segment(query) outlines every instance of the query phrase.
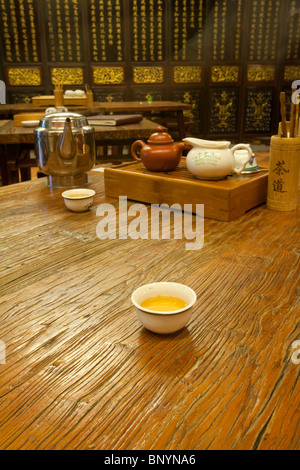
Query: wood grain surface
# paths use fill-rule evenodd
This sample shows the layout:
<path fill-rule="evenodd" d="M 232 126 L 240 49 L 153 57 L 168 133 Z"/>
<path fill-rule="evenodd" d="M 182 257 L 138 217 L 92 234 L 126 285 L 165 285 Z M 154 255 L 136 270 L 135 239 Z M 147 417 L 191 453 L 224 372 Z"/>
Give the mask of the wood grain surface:
<path fill-rule="evenodd" d="M 106 102 L 94 102 L 92 107 L 88 108 L 85 106 L 70 106 L 71 111 L 77 109 L 80 111 L 89 109 L 92 112 L 108 112 L 106 113 L 115 112 L 140 112 L 145 111 L 149 112 L 154 111 L 174 111 L 174 112 L 192 109 L 192 105 L 187 103 L 171 101 L 159 101 L 150 102 L 146 101 L 136 101 Z M 0 114 L 13 114 L 21 112 L 27 112 L 40 111 L 41 108 L 44 109 L 50 104 L 45 104 L 43 105 L 35 103 L 41 98 L 37 96 L 37 100 L 33 96 L 32 103 L 25 103 L 3 104 L 0 105 Z"/>
<path fill-rule="evenodd" d="M 5 363 L 0 364 L 0 449 L 108 449 L 132 450 L 263 449 L 300 449 L 299 364 L 292 362 L 293 342 L 300 339 L 299 310 L 299 209 L 290 213 L 271 211 L 263 204 L 234 221 L 226 222 L 205 219 L 205 244 L 200 250 L 186 251 L 185 240 L 143 239 L 99 240 L 96 234 L 97 207 L 104 202 L 113 202 L 118 209 L 118 201 L 105 197 L 102 172 L 91 172 L 90 187 L 96 190 L 94 205 L 87 213 L 76 214 L 66 210 L 59 189 L 49 190 L 43 179 L 0 188 L 1 269 L 0 339 L 5 346 Z M 196 291 L 198 298 L 193 316 L 188 326 L 173 335 L 158 335 L 146 330 L 139 322 L 130 302 L 130 295 L 137 286 L 154 281 L 184 282 Z"/>
<path fill-rule="evenodd" d="M 0 173 L 2 185 L 6 185 L 15 182 L 10 174 L 10 169 L 9 162 L 15 162 L 21 158 L 22 151 L 25 149 L 24 145 L 33 149 L 35 140 L 33 128 L 20 126 L 15 126 L 13 120 L 0 120 Z M 135 139 L 148 139 L 152 133 L 156 132 L 158 124 L 146 118 L 137 123 L 115 126 L 94 126 L 96 145 L 100 147 L 110 145 L 119 148 L 125 145 L 131 145 Z"/>
<path fill-rule="evenodd" d="M 91 115 L 101 113 L 137 113 L 144 114 L 144 116 L 152 117 L 153 113 L 172 113 L 176 114 L 179 134 L 179 138 L 182 139 L 186 136 L 185 122 L 184 118 L 183 111 L 191 110 L 193 106 L 187 103 L 171 101 L 126 101 L 114 102 L 94 102 L 92 106 L 72 105 L 67 104 L 69 111 L 75 111 L 87 115 Z M 0 115 L 4 115 L 6 117 L 22 112 L 32 112 L 39 111 L 46 108 L 48 105 L 41 106 L 40 103 L 34 104 L 34 97 L 31 103 L 4 104 L 0 106 Z M 38 102 L 40 97 L 36 97 Z"/>
<path fill-rule="evenodd" d="M 143 120 L 137 123 L 117 126 L 94 126 L 95 132 L 95 137 L 96 141 L 107 141 L 124 140 L 140 138 L 149 138 L 151 134 L 157 130 L 158 124 L 152 121 L 144 118 Z M 0 125 L 0 144 L 29 143 L 34 143 L 34 128 L 15 126 L 13 120 L 2 120 L 3 125 Z"/>
<path fill-rule="evenodd" d="M 153 172 L 146 169 L 142 163 L 138 162 L 125 163 L 121 166 L 105 169 L 104 178 L 106 195 L 117 198 L 125 193 L 129 199 L 155 204 L 167 203 L 168 205 L 179 204 L 184 208 L 184 204 L 191 204 L 194 209 L 196 204 L 205 204 L 205 217 L 225 221 L 229 221 L 239 217 L 251 209 L 265 202 L 267 197 L 268 171 L 244 175 L 231 175 L 223 179 L 214 181 L 200 180 L 194 177 L 187 168 L 184 156 L 175 170 L 168 172 Z"/>

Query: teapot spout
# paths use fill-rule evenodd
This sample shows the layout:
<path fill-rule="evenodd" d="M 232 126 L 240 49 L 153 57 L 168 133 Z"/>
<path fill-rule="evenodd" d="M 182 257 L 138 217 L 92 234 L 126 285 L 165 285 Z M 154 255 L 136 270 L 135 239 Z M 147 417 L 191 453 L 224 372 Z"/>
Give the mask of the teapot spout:
<path fill-rule="evenodd" d="M 176 143 L 177 149 L 178 149 L 178 153 L 181 153 L 182 151 L 185 147 L 185 143 L 183 142 L 178 142 L 180 143 Z"/>
<path fill-rule="evenodd" d="M 195 138 L 191 137 L 187 137 L 189 138 L 183 138 L 182 141 L 187 144 L 194 146 L 202 146 L 201 143 L 203 142 L 205 142 L 200 139 Z"/>
<path fill-rule="evenodd" d="M 192 147 L 199 147 L 213 149 L 226 149 L 230 145 L 230 141 L 214 141 L 199 139 L 197 138 L 190 137 L 182 139 L 185 143 L 192 145 Z"/>
<path fill-rule="evenodd" d="M 177 161 L 177 165 L 178 165 L 181 159 L 183 152 L 183 151 L 186 147 L 186 146 L 184 142 L 179 142 L 174 144 L 174 153 L 176 156 Z"/>
<path fill-rule="evenodd" d="M 59 147 L 59 154 L 62 159 L 67 160 L 71 160 L 76 156 L 77 152 L 77 145 L 73 136 L 70 118 L 66 118 L 63 134 L 61 140 Z"/>

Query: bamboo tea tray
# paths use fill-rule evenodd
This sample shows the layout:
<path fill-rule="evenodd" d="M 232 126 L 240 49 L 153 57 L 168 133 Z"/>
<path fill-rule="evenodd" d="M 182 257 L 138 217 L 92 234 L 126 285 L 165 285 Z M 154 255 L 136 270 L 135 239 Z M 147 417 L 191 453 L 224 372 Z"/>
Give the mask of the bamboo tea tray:
<path fill-rule="evenodd" d="M 184 204 L 193 204 L 194 212 L 197 204 L 204 204 L 204 216 L 215 220 L 228 221 L 238 218 L 249 210 L 261 204 L 266 202 L 268 175 L 267 171 L 238 176 L 234 175 L 218 181 L 205 181 L 196 178 L 187 170 L 184 157 L 175 171 L 158 173 L 147 171 L 141 162 L 125 163 L 113 168 L 105 168 L 104 172 L 105 188 L 106 195 L 113 198 L 124 196 L 131 200 L 153 204 L 166 204 L 171 205 L 178 202 L 184 210 Z"/>

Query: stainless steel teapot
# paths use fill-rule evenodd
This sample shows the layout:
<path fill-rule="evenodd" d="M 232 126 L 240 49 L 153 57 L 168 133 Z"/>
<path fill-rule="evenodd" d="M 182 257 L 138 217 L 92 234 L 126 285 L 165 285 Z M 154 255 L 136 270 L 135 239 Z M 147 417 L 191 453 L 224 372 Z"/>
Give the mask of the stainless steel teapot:
<path fill-rule="evenodd" d="M 51 187 L 58 187 L 65 188 L 82 186 L 88 184 L 88 178 L 86 172 L 92 169 L 94 165 L 96 152 L 95 145 L 94 128 L 88 125 L 87 119 L 82 115 L 75 113 L 64 112 L 45 115 L 40 121 L 39 126 L 34 130 L 35 138 L 35 150 L 40 170 L 48 176 L 48 185 Z"/>

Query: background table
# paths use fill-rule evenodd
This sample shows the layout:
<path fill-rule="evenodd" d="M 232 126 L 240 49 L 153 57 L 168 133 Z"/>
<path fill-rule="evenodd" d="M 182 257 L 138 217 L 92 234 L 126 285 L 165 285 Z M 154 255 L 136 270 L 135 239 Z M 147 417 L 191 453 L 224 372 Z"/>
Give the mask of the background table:
<path fill-rule="evenodd" d="M 99 107 L 99 108 L 104 110 L 104 112 L 109 113 L 120 113 L 124 112 L 135 113 L 135 112 L 144 114 L 148 115 L 154 112 L 159 113 L 171 113 L 176 114 L 177 120 L 179 139 L 181 140 L 186 137 L 186 133 L 184 115 L 184 111 L 188 111 L 192 109 L 192 105 L 187 103 L 168 101 L 150 101 L 152 102 L 145 101 L 137 102 L 128 101 L 126 102 L 107 102 L 95 103 L 95 108 Z M 90 113 L 94 111 L 93 108 L 89 108 Z"/>
<path fill-rule="evenodd" d="M 154 101 L 150 102 L 146 101 L 123 101 L 119 102 L 94 102 L 93 106 L 89 107 L 81 105 L 68 105 L 68 111 L 75 111 L 87 115 L 111 113 L 126 113 L 130 114 L 135 113 L 140 113 L 145 114 L 148 116 L 154 113 L 171 113 L 176 115 L 179 137 L 180 140 L 186 136 L 184 113 L 192 109 L 192 105 L 187 103 L 168 101 Z M 43 103 L 45 97 L 41 96 L 42 97 L 33 97 L 33 103 L 8 104 L 0 105 L 0 115 L 6 117 L 10 117 L 17 113 L 38 112 L 54 105 L 54 103 L 51 104 Z"/>
<path fill-rule="evenodd" d="M 6 349 L 6 364 L 0 364 L 0 449 L 162 449 L 166 450 L 183 449 L 300 449 L 299 423 L 300 365 L 292 362 L 293 342 L 300 339 L 299 316 L 299 210 L 289 213 L 269 211 L 264 204 L 231 223 L 205 219 L 205 242 L 202 250 L 186 251 L 185 240 L 99 240 L 96 235 L 97 207 L 104 202 L 113 202 L 118 210 L 117 201 L 105 198 L 102 173 L 91 172 L 90 187 L 96 190 L 95 204 L 88 213 L 76 214 L 65 209 L 60 190 L 49 190 L 43 179 L 0 188 L 1 269 L 0 338 Z M 154 281 L 172 281 L 186 283 L 196 291 L 198 299 L 192 319 L 186 328 L 170 336 L 157 335 L 144 329 L 139 322 L 130 302 L 131 293 L 138 285 Z"/>
<path fill-rule="evenodd" d="M 14 126 L 13 120 L 0 120 L 0 165 L 2 184 L 5 185 L 10 183 L 9 171 L 7 165 L 9 160 L 16 161 L 22 153 L 24 149 L 34 149 L 34 128 L 18 127 Z M 118 146 L 129 145 L 135 140 L 140 139 L 148 139 L 152 133 L 157 130 L 158 125 L 150 120 L 143 118 L 143 120 L 137 123 L 117 126 L 95 126 L 95 138 L 97 146 L 118 145 Z M 24 178 L 31 179 L 27 173 Z"/>

